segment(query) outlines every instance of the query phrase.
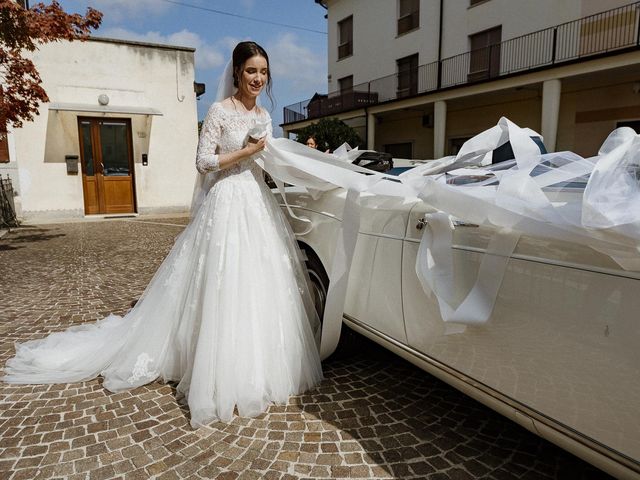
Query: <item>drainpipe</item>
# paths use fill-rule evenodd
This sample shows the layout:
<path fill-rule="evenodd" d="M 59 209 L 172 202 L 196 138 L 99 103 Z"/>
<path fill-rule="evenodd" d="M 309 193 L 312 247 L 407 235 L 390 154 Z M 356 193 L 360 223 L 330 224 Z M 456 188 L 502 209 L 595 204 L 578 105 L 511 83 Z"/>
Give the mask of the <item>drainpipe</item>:
<path fill-rule="evenodd" d="M 440 0 L 439 13 L 439 28 L 438 51 L 438 70 L 437 87 L 438 91 L 441 87 L 442 75 L 442 66 L 441 62 L 442 58 L 442 49 L 443 27 L 443 10 L 444 0 Z"/>
<path fill-rule="evenodd" d="M 364 106 L 365 116 L 365 144 L 368 148 L 369 141 L 368 143 L 369 133 L 369 120 L 368 107 Z"/>

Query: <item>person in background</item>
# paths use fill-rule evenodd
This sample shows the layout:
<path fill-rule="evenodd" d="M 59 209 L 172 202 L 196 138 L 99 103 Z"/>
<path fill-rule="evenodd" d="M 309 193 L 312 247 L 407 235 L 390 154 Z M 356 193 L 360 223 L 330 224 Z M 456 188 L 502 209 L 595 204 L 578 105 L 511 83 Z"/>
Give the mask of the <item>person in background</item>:
<path fill-rule="evenodd" d="M 316 149 L 318 148 L 318 144 L 317 140 L 314 135 L 312 135 L 308 137 L 306 141 L 306 146 L 310 147 L 311 148 Z"/>
<path fill-rule="evenodd" d="M 314 135 L 310 135 L 307 139 L 305 143 L 306 145 L 307 146 L 314 149 L 318 149 L 319 145 L 317 139 Z M 327 149 L 326 148 L 325 153 L 331 153 L 330 150 L 331 149 Z"/>

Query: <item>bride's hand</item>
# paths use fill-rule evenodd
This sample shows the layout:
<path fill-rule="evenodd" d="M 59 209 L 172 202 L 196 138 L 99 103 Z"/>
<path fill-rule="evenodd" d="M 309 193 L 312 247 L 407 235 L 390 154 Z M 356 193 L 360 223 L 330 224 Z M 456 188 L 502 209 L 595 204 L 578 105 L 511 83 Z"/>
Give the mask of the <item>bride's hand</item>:
<path fill-rule="evenodd" d="M 265 148 L 266 136 L 256 140 L 256 139 L 249 137 L 247 143 L 246 148 L 250 156 L 261 151 Z"/>

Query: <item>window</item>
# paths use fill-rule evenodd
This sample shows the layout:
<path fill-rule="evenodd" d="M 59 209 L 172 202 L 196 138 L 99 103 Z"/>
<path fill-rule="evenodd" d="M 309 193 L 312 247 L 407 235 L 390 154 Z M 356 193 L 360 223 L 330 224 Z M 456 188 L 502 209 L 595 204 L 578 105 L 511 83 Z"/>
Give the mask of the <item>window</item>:
<path fill-rule="evenodd" d="M 468 81 L 475 81 L 482 80 L 498 76 L 500 72 L 501 26 L 500 26 L 469 36 L 470 46 L 470 68 L 468 76 Z"/>
<path fill-rule="evenodd" d="M 352 75 L 340 79 L 338 80 L 340 93 L 344 94 L 345 93 L 350 93 L 353 89 L 353 77 Z"/>
<path fill-rule="evenodd" d="M 397 24 L 397 34 L 400 35 L 413 30 L 419 28 L 419 18 L 420 0 L 398 0 L 399 12 Z"/>
<path fill-rule="evenodd" d="M 3 116 L 0 111 L 0 163 L 8 163 L 10 160 L 9 156 L 8 143 L 7 132 L 6 119 L 4 115 Z M 0 85 L 0 105 L 4 105 L 3 94 L 2 88 Z"/>
<path fill-rule="evenodd" d="M 385 152 L 390 154 L 393 158 L 408 159 L 413 159 L 413 146 L 411 142 L 402 143 L 386 144 L 383 147 Z"/>
<path fill-rule="evenodd" d="M 343 20 L 338 23 L 338 34 L 339 38 L 338 51 L 338 60 L 349 56 L 353 54 L 353 15 Z"/>
<path fill-rule="evenodd" d="M 449 141 L 448 155 L 457 155 L 461 148 L 468 140 L 473 137 L 468 136 L 463 137 L 458 137 L 450 138 Z"/>
<path fill-rule="evenodd" d="M 640 134 L 640 120 L 636 120 L 634 121 L 622 121 L 618 122 L 617 121 L 616 128 L 625 127 L 629 127 L 635 130 L 636 134 Z"/>
<path fill-rule="evenodd" d="M 418 90 L 418 53 L 410 56 L 397 60 L 398 81 L 397 92 L 397 97 L 399 98 L 417 94 Z"/>

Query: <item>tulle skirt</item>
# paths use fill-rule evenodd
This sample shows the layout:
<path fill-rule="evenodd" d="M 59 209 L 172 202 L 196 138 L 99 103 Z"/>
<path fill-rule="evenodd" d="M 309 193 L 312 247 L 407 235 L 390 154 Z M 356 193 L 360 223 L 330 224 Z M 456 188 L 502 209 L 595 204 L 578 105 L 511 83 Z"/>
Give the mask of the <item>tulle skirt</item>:
<path fill-rule="evenodd" d="M 230 421 L 236 406 L 239 416 L 254 416 L 265 410 L 271 402 L 285 403 L 290 395 L 308 390 L 323 379 L 318 350 L 319 324 L 308 289 L 308 283 L 294 238 L 270 190 L 248 170 L 225 178 L 213 185 L 204 202 L 180 236 L 134 308 L 123 317 L 112 315 L 95 323 L 76 326 L 41 339 L 16 345 L 16 355 L 6 363 L 4 380 L 13 383 L 66 383 L 82 381 L 102 375 L 107 389 L 113 392 L 133 388 L 158 379 L 178 382 L 177 391 L 188 402 L 193 427 L 215 420 Z"/>

